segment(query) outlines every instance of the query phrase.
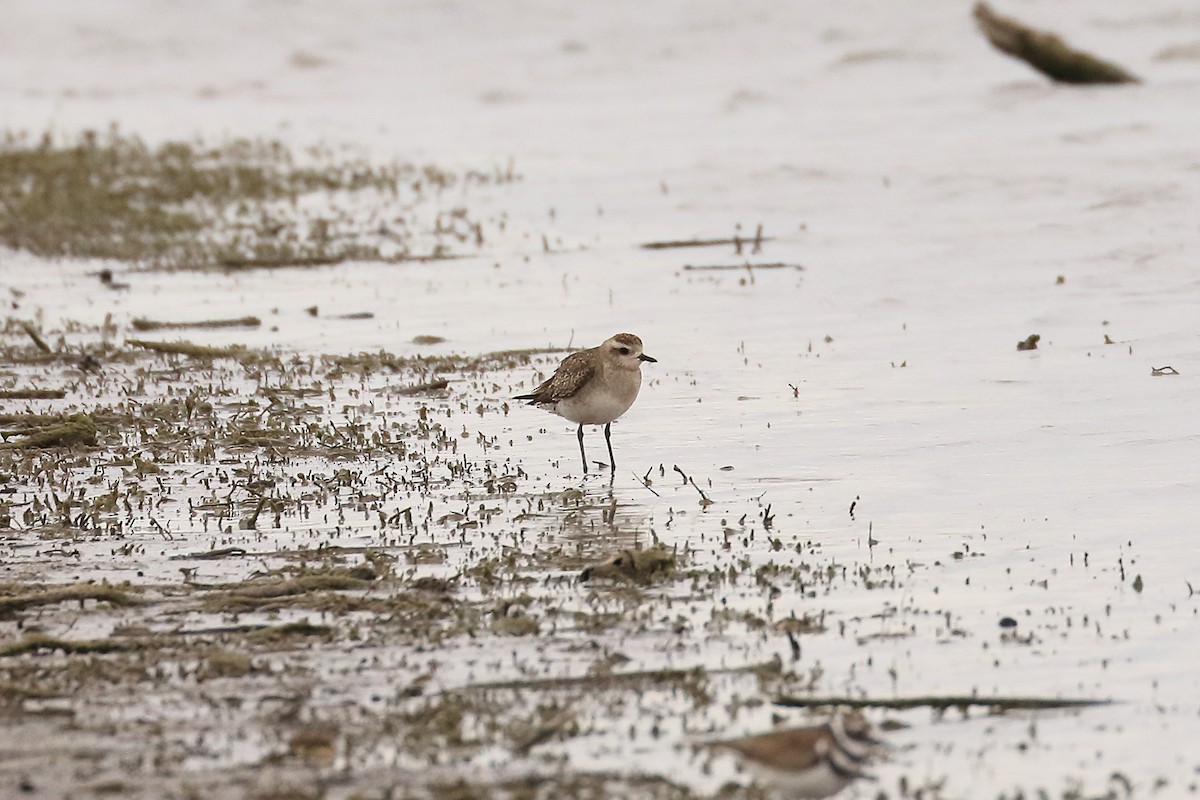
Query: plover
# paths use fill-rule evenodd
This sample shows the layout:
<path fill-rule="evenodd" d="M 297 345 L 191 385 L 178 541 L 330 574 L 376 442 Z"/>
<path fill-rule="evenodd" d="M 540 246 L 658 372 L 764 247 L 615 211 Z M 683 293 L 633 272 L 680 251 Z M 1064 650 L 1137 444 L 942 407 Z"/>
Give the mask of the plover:
<path fill-rule="evenodd" d="M 873 779 L 862 771 L 868 757 L 881 742 L 872 737 L 869 723 L 860 713 L 852 712 L 835 716 L 823 725 L 779 730 L 739 739 L 707 743 L 709 747 L 732 750 L 738 754 L 747 766 L 782 798 L 824 798 L 834 795 L 858 778 Z"/>
<path fill-rule="evenodd" d="M 643 352 L 643 343 L 638 336 L 628 333 L 618 333 L 599 346 L 574 353 L 563 360 L 552 376 L 530 393 L 514 397 L 556 414 L 578 424 L 578 438 L 584 473 L 589 472 L 583 441 L 583 425 L 603 425 L 610 458 L 610 467 L 615 472 L 615 463 L 611 443 L 611 423 L 628 410 L 637 397 L 641 383 L 641 362 L 657 362 Z"/>

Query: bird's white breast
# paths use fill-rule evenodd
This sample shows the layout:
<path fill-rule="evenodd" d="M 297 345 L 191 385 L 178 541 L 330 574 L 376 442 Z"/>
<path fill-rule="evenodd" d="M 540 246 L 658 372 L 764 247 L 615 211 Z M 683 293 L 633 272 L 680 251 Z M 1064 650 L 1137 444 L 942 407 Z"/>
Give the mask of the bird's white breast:
<path fill-rule="evenodd" d="M 609 368 L 598 373 L 574 396 L 558 401 L 551 411 L 577 424 L 606 424 L 616 419 L 626 412 L 636 399 L 640 388 L 641 378 L 640 370 L 617 369 Z"/>
<path fill-rule="evenodd" d="M 850 778 L 835 771 L 824 760 L 810 768 L 800 771 L 794 771 L 775 769 L 751 762 L 749 765 L 754 773 L 759 776 L 764 784 L 773 787 L 781 798 L 825 798 L 837 793 L 851 782 Z"/>

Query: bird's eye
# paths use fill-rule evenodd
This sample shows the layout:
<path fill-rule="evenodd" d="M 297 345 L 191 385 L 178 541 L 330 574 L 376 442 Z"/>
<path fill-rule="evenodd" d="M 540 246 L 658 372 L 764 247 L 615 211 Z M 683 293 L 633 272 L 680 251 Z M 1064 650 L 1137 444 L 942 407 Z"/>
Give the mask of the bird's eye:
<path fill-rule="evenodd" d="M 631 352 L 629 348 L 623 346 L 619 348 L 619 352 L 623 355 L 627 355 Z"/>

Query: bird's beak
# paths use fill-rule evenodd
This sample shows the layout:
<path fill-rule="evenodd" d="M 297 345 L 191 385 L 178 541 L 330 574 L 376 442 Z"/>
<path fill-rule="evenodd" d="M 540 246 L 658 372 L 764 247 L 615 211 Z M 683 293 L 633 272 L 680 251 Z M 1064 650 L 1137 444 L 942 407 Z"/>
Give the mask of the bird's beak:
<path fill-rule="evenodd" d="M 643 353 L 638 356 L 638 360 L 644 362 L 648 362 L 657 363 L 658 360 Z"/>

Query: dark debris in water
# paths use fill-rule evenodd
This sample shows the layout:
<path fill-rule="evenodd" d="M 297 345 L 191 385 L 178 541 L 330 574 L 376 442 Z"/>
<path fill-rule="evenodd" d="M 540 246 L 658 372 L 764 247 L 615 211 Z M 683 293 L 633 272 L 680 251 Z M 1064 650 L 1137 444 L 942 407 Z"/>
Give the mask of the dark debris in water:
<path fill-rule="evenodd" d="M 1119 84 L 1140 83 L 1139 79 L 1121 66 L 1069 46 L 1057 35 L 1030 27 L 1012 18 L 995 13 L 987 3 L 977 1 L 973 10 L 973 15 L 982 33 L 997 50 L 1025 62 L 1039 72 L 1057 82 L 1068 84 Z"/>
<path fill-rule="evenodd" d="M 580 574 L 580 581 L 607 580 L 622 581 L 640 584 L 648 584 L 655 580 L 665 579 L 673 572 L 676 564 L 676 554 L 663 548 L 656 547 L 647 549 L 628 548 L 615 555 L 585 568 Z"/>

